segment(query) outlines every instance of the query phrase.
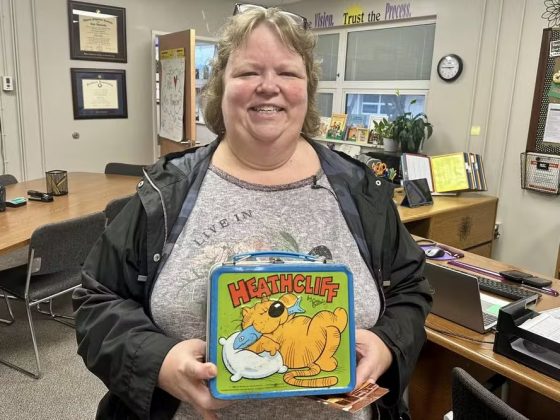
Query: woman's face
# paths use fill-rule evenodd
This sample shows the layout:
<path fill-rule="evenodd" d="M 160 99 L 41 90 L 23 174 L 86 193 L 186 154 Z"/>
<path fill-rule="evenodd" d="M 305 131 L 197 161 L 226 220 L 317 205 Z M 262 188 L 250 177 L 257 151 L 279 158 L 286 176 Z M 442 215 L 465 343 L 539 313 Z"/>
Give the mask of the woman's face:
<path fill-rule="evenodd" d="M 224 74 L 224 95 L 222 101 L 222 108 L 227 138 L 234 142 L 290 142 L 299 138 L 307 110 L 307 79 L 304 62 L 301 56 L 286 47 L 275 32 L 264 23 L 255 28 L 248 38 L 246 43 L 230 55 Z"/>

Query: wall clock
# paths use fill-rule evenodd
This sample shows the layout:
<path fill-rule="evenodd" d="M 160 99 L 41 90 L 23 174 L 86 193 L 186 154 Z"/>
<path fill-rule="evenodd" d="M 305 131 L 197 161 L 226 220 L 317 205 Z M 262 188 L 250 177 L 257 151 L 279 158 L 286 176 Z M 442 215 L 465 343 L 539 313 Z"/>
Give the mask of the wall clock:
<path fill-rule="evenodd" d="M 448 54 L 440 59 L 437 66 L 437 73 L 441 79 L 447 82 L 451 82 L 457 79 L 461 74 L 463 70 L 463 61 L 458 55 L 454 54 Z"/>

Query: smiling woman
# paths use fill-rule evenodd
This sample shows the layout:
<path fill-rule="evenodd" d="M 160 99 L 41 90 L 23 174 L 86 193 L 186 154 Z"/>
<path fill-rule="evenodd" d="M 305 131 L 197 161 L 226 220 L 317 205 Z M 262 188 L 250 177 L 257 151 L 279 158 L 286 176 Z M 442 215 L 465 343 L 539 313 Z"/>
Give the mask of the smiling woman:
<path fill-rule="evenodd" d="M 79 350 L 89 368 L 109 386 L 109 393 L 100 406 L 98 416 L 105 418 L 123 417 L 188 419 L 197 417 L 250 418 L 333 418 L 330 409 L 309 399 L 294 398 L 287 404 L 278 399 L 226 401 L 213 397 L 206 383 L 217 375 L 217 365 L 203 360 L 207 353 L 207 311 L 209 270 L 239 254 L 262 251 L 319 252 L 348 267 L 353 275 L 355 336 L 356 384 L 373 381 L 392 389 L 378 409 L 391 418 L 398 418 L 406 409 L 400 401 L 425 338 L 424 322 L 429 308 L 430 290 L 422 275 L 424 256 L 400 221 L 392 200 L 392 187 L 358 162 L 342 156 L 310 140 L 320 126 L 315 101 L 319 66 L 314 60 L 315 35 L 291 15 L 275 8 L 249 7 L 232 17 L 224 27 L 203 96 L 205 123 L 219 137 L 208 146 L 165 157 L 145 171 L 145 180 L 138 185 L 138 193 L 109 226 L 84 265 L 83 287 L 75 293 Z M 297 337 L 278 350 L 287 366 L 275 360 L 270 368 L 271 376 L 286 370 L 287 384 L 302 384 L 301 376 L 307 376 L 310 384 L 321 382 L 320 371 L 332 372 L 338 367 L 335 359 L 323 351 L 315 357 L 297 356 L 314 353 Z M 270 290 L 270 318 L 292 316 L 301 294 L 294 287 L 293 296 L 281 298 L 285 290 Z M 238 341 L 251 337 L 253 353 L 274 341 L 268 330 L 259 330 L 259 335 L 238 320 L 231 320 L 232 328 L 243 327 Z M 246 364 L 236 363 L 233 379 L 248 390 Z M 324 314 L 326 336 L 336 338 L 347 318 L 340 318 L 338 333 L 330 327 L 333 315 Z M 327 281 L 313 287 L 314 297 L 325 302 L 330 293 L 318 293 L 328 286 Z M 247 296 L 246 308 L 260 308 L 262 296 Z M 369 419 L 376 410 L 367 407 L 352 418 Z"/>
<path fill-rule="evenodd" d="M 286 47 L 278 35 L 267 25 L 259 25 L 248 37 L 245 48 L 236 51 L 231 55 L 225 70 L 222 110 L 227 130 L 214 158 L 214 164 L 232 175 L 251 181 L 259 182 L 259 171 L 263 171 L 266 176 L 273 169 L 276 182 L 282 184 L 299 180 L 316 174 L 319 169 L 319 162 L 311 148 L 300 135 L 307 109 L 307 96 L 306 92 L 307 78 L 302 57 Z M 315 164 L 308 165 L 302 164 L 310 158 Z"/>

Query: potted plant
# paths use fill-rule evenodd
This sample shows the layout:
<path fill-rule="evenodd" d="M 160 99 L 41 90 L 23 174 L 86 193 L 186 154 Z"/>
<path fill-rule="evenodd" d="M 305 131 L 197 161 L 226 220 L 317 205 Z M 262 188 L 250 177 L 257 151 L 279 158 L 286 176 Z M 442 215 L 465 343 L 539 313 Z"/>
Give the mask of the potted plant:
<path fill-rule="evenodd" d="M 410 112 L 406 112 L 397 116 L 393 122 L 393 138 L 400 143 L 402 152 L 404 153 L 408 152 L 417 153 L 422 147 L 423 143 L 426 139 L 430 138 L 433 132 L 433 126 L 428 120 L 427 114 L 419 113 L 414 115 Z M 411 105 L 417 101 L 415 100 L 411 101 Z"/>
<path fill-rule="evenodd" d="M 397 150 L 398 146 L 398 142 L 394 140 L 394 123 L 390 121 L 386 118 L 382 118 L 381 120 L 377 121 L 378 120 L 373 121 L 374 127 L 374 131 L 378 137 L 378 141 L 382 143 L 385 151 L 393 152 Z"/>

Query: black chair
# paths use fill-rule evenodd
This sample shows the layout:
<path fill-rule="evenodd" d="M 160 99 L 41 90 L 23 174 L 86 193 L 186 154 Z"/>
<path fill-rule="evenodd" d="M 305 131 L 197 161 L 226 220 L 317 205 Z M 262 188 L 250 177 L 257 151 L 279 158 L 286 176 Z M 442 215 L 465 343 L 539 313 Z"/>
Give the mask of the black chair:
<path fill-rule="evenodd" d="M 10 174 L 4 174 L 0 175 L 0 185 L 5 186 L 17 183 L 18 181 L 16 177 Z"/>
<path fill-rule="evenodd" d="M 0 255 L 0 271 L 9 268 L 23 264 L 27 261 L 28 249 L 27 247 L 23 247 L 23 248 L 12 251 L 9 253 Z M 0 185 L 5 186 L 18 183 L 18 181 L 16 177 L 10 174 L 4 174 L 0 176 Z M 0 322 L 5 322 L 4 320 L 0 319 Z"/>
<path fill-rule="evenodd" d="M 70 323 L 59 318 L 74 319 L 69 316 L 55 314 L 52 309 L 52 299 L 72 291 L 81 284 L 81 266 L 94 243 L 103 231 L 105 226 L 105 216 L 101 211 L 90 215 L 61 222 L 43 225 L 33 232 L 30 240 L 28 264 L 0 271 L 0 289 L 14 297 L 25 302 L 27 314 L 35 356 L 37 371 L 33 372 L 1 359 L 0 363 L 4 364 L 34 378 L 39 379 L 42 374 L 31 310 L 34 305 L 39 312 L 48 315 L 53 319 L 67 325 L 74 326 Z M 45 312 L 40 309 L 40 303 L 49 303 L 49 311 Z M 13 321 L 9 300 L 6 299 L 10 314 Z"/>
<path fill-rule="evenodd" d="M 130 195 L 125 197 L 115 199 L 109 202 L 106 206 L 104 211 L 106 218 L 106 225 L 108 226 L 120 212 L 133 196 L 134 195 Z"/>
<path fill-rule="evenodd" d="M 455 367 L 452 372 L 452 396 L 453 420 L 470 420 L 474 419 L 481 420 L 528 420 L 527 418 L 512 408 L 506 403 L 481 384 L 465 371 L 461 368 Z"/>
<path fill-rule="evenodd" d="M 106 164 L 104 173 L 107 174 L 127 175 L 134 176 L 143 176 L 143 169 L 145 165 L 111 162 Z"/>

